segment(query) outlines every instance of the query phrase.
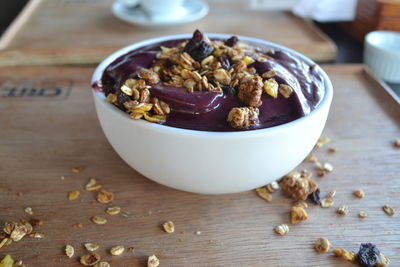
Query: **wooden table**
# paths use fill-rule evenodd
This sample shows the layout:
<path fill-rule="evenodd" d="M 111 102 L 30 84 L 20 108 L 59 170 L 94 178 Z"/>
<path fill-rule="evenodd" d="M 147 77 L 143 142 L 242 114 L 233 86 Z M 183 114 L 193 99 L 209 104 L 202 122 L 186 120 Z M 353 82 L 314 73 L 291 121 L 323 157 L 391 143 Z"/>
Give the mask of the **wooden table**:
<path fill-rule="evenodd" d="M 63 64 L 83 64 L 98 63 L 108 55 L 120 48 L 132 43 L 150 38 L 173 34 L 191 33 L 197 28 L 205 32 L 223 33 L 255 37 L 285 45 L 302 53 L 317 61 L 333 61 L 336 56 L 336 47 L 334 43 L 311 23 L 288 13 L 250 9 L 248 1 L 236 0 L 210 0 L 210 13 L 202 20 L 183 25 L 163 28 L 144 28 L 128 24 L 114 17 L 111 11 L 112 0 L 31 0 L 27 6 L 0 40 L 0 66 Z"/>
<path fill-rule="evenodd" d="M 82 244 L 86 242 L 95 242 L 101 246 L 98 252 L 114 266 L 144 266 L 148 255 L 156 254 L 164 266 L 354 266 L 335 257 L 330 253 L 318 255 L 313 248 L 313 241 L 318 237 L 327 237 L 334 246 L 356 251 L 361 242 L 374 242 L 392 261 L 392 266 L 400 266 L 400 215 L 389 217 L 381 209 L 385 203 L 400 209 L 400 150 L 394 148 L 393 141 L 400 136 L 400 107 L 377 82 L 364 73 L 362 65 L 324 66 L 334 83 L 335 93 L 330 115 L 324 134 L 330 137 L 337 152 L 330 155 L 325 147 L 316 152 L 321 161 L 331 163 L 335 170 L 323 178 L 316 178 L 324 195 L 331 190 L 337 190 L 334 208 L 324 209 L 314 206 L 307 209 L 310 219 L 291 228 L 288 236 L 277 236 L 273 230 L 274 226 L 289 222 L 288 213 L 292 201 L 279 193 L 274 193 L 272 203 L 267 203 L 253 192 L 216 196 L 197 195 L 174 190 L 157 184 L 145 178 L 129 167 L 118 157 L 105 138 L 96 117 L 89 85 L 92 68 L 48 67 L 0 68 L 0 223 L 40 217 L 45 225 L 36 231 L 46 234 L 44 239 L 25 238 L 0 250 L 0 256 L 10 254 L 17 259 L 21 259 L 29 266 L 80 266 L 77 258 L 85 253 Z M 96 178 L 103 187 L 115 193 L 114 205 L 122 206 L 121 215 L 110 216 L 104 213 L 106 205 L 95 202 L 96 193 L 83 190 L 89 178 Z M 126 252 L 121 256 L 111 256 L 107 251 L 116 244 L 135 248 L 134 252 Z M 176 223 L 176 232 L 170 235 L 161 230 L 160 223 L 170 219 Z M 70 260 L 65 256 L 63 250 L 66 244 L 74 245 L 77 254 Z M 343 217 L 336 214 L 335 209 L 342 204 L 350 205 L 350 213 Z M 105 216 L 109 222 L 104 225 L 95 225 L 89 219 L 95 215 Z M 67 193 L 79 189 L 82 195 L 75 201 L 67 200 Z M 362 188 L 366 194 L 365 198 L 357 199 L 351 194 L 355 188 Z M 360 219 L 356 216 L 362 210 L 368 213 L 368 218 Z M 72 173 L 71 168 L 78 166 L 85 168 L 78 174 Z M 24 207 L 32 207 L 34 216 L 24 213 Z M 307 168 L 314 171 L 310 163 L 305 163 L 299 168 Z M 81 222 L 84 228 L 72 227 Z"/>

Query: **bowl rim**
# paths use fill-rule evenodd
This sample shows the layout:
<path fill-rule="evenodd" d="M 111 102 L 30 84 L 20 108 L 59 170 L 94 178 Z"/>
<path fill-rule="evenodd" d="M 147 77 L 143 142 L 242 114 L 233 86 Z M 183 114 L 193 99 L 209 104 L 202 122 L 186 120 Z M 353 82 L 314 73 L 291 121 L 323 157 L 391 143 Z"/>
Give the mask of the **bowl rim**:
<path fill-rule="evenodd" d="M 326 72 L 317 64 L 312 60 L 298 52 L 284 46 L 260 39 L 246 36 L 236 35 L 239 40 L 262 44 L 275 49 L 288 51 L 310 65 L 317 65 L 319 68 L 324 81 L 325 93 L 323 98 L 316 108 L 306 115 L 289 122 L 279 125 L 270 127 L 245 131 L 230 131 L 226 132 L 208 131 L 195 130 L 179 128 L 155 123 L 148 122 L 143 120 L 132 120 L 122 111 L 113 105 L 106 102 L 103 93 L 93 89 L 93 85 L 100 81 L 103 72 L 107 66 L 119 57 L 127 53 L 132 50 L 145 46 L 164 41 L 177 39 L 190 38 L 193 34 L 178 34 L 163 36 L 144 40 L 124 47 L 111 54 L 100 63 L 96 68 L 92 76 L 91 84 L 94 97 L 106 108 L 117 115 L 125 119 L 131 123 L 135 123 L 145 128 L 162 132 L 170 132 L 175 134 L 190 135 L 199 135 L 209 137 L 248 137 L 258 135 L 263 135 L 267 133 L 278 133 L 292 127 L 302 123 L 313 118 L 324 109 L 329 109 L 333 96 L 333 86 Z M 231 34 L 207 33 L 206 35 L 211 38 L 228 38 L 232 36 Z"/>
<path fill-rule="evenodd" d="M 369 46 L 383 53 L 395 56 L 397 57 L 400 56 L 400 50 L 398 51 L 386 49 L 381 46 L 376 44 L 373 39 L 377 37 L 384 38 L 387 36 L 394 36 L 399 39 L 400 39 L 400 34 L 399 32 L 391 31 L 387 31 L 381 30 L 383 31 L 373 31 L 368 33 L 365 37 L 365 43 Z"/>

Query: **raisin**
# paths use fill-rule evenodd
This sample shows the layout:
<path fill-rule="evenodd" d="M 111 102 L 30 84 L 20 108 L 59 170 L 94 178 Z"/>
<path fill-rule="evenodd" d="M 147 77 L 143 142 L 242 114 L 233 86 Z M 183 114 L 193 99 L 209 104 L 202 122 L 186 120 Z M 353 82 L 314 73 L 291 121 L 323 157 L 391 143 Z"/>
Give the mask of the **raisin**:
<path fill-rule="evenodd" d="M 235 46 L 237 44 L 238 40 L 239 39 L 235 36 L 233 36 L 231 37 L 225 41 L 225 45 L 231 47 Z"/>
<path fill-rule="evenodd" d="M 380 251 L 379 250 L 374 244 L 370 243 L 361 243 L 359 251 L 357 255 L 357 259 L 360 265 L 364 267 L 375 267 L 379 258 Z"/>
<path fill-rule="evenodd" d="M 226 86 L 222 86 L 222 88 L 223 92 L 229 95 L 233 95 L 232 96 L 236 95 L 236 89 L 233 87 L 228 85 Z"/>
<path fill-rule="evenodd" d="M 125 111 L 126 110 L 123 104 L 124 103 L 132 100 L 131 99 L 129 96 L 122 92 L 120 92 L 117 96 L 117 101 L 116 103 L 119 108 Z"/>
<path fill-rule="evenodd" d="M 232 64 L 232 63 L 230 59 L 230 58 L 225 55 L 221 55 L 219 58 L 219 62 L 221 63 L 221 67 L 226 70 L 229 70 Z"/>
<path fill-rule="evenodd" d="M 198 30 L 196 30 L 193 35 L 193 36 L 186 45 L 183 50 L 183 51 L 188 53 L 193 59 L 197 61 L 201 61 L 202 60 L 208 56 L 213 52 L 213 48 L 204 38 L 203 34 Z"/>
<path fill-rule="evenodd" d="M 320 194 L 320 190 L 319 188 L 314 192 L 312 193 L 308 196 L 309 200 L 313 202 L 314 203 L 319 205 L 321 203 Z"/>

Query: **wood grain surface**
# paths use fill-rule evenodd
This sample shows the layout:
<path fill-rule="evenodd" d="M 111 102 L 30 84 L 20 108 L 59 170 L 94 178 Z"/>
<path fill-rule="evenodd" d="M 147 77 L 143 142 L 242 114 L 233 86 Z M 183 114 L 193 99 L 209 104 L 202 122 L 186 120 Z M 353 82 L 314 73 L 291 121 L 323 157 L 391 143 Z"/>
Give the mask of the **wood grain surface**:
<path fill-rule="evenodd" d="M 207 32 L 223 33 L 241 35 L 259 38 L 285 45 L 302 53 L 317 61 L 332 61 L 336 55 L 336 47 L 333 42 L 320 31 L 311 23 L 288 13 L 250 9 L 248 1 L 234 0 L 210 0 L 210 13 L 200 21 L 178 26 L 158 28 L 148 28 L 136 26 L 126 23 L 114 17 L 111 11 L 112 0 L 32 0 L 0 40 L 0 66 L 59 64 L 78 64 L 97 63 L 115 50 L 132 43 L 150 38 L 172 34 L 191 33 L 197 28 Z"/>
<path fill-rule="evenodd" d="M 157 184 L 140 175 L 121 160 L 108 143 L 97 121 L 89 85 L 92 68 L 45 67 L 29 68 L 1 68 L 0 76 L 0 222 L 34 218 L 42 218 L 45 225 L 36 231 L 45 233 L 44 239 L 27 238 L 0 249 L 0 257 L 9 254 L 31 266 L 39 267 L 62 266 L 79 266 L 78 257 L 84 254 L 83 242 L 94 242 L 100 245 L 99 253 L 115 267 L 144 266 L 148 255 L 157 254 L 163 266 L 278 266 L 282 267 L 337 266 L 354 266 L 335 257 L 331 253 L 317 254 L 313 248 L 313 241 L 318 237 L 327 237 L 334 246 L 356 251 L 361 242 L 373 242 L 392 260 L 392 266 L 400 266 L 400 214 L 389 217 L 381 210 L 384 203 L 400 209 L 400 150 L 394 148 L 393 141 L 400 136 L 400 107 L 381 88 L 374 86 L 365 76 L 362 65 L 324 66 L 332 80 L 335 90 L 331 111 L 324 134 L 332 139 L 331 143 L 315 152 L 322 162 L 330 162 L 335 170 L 322 178 L 315 177 L 324 195 L 331 190 L 337 190 L 334 208 L 325 209 L 315 206 L 308 208 L 309 220 L 290 227 L 290 234 L 278 237 L 273 231 L 273 226 L 289 222 L 288 212 L 292 201 L 276 191 L 270 204 L 257 197 L 253 191 L 236 194 L 215 196 L 199 195 L 178 191 Z M 89 178 L 96 178 L 104 188 L 115 193 L 114 205 L 122 206 L 123 214 L 112 216 L 105 214 L 106 205 L 95 202 L 95 193 L 83 189 Z M 111 256 L 107 251 L 116 244 L 135 248 L 134 252 L 126 252 L 120 256 Z M 167 220 L 175 221 L 176 232 L 170 235 L 162 231 L 160 224 Z M 74 245 L 77 254 L 69 260 L 63 253 L 65 244 Z M 95 215 L 104 215 L 109 221 L 104 225 L 95 225 L 89 219 Z M 350 213 L 344 217 L 336 214 L 335 209 L 344 203 L 350 207 Z M 82 193 L 78 200 L 68 201 L 67 193 L 78 189 Z M 362 188 L 366 194 L 365 198 L 357 199 L 351 194 L 355 188 Z M 360 219 L 356 216 L 362 210 L 368 213 L 368 218 Z M 78 166 L 85 168 L 78 174 L 72 173 L 71 168 Z M 298 169 L 306 168 L 314 171 L 311 163 L 304 163 Z M 24 213 L 24 207 L 32 207 L 34 216 Z M 327 146 L 338 148 L 334 155 L 327 152 Z M 83 228 L 72 227 L 77 223 L 83 223 Z"/>

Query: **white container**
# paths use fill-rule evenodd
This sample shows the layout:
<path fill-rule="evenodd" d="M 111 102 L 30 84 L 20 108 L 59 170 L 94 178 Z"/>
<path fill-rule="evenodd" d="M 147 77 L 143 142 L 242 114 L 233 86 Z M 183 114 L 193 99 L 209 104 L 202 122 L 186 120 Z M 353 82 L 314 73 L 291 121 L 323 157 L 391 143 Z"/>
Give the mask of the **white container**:
<path fill-rule="evenodd" d="M 219 194 L 245 191 L 262 186 L 279 178 L 295 168 L 309 154 L 323 130 L 328 114 L 334 90 L 326 73 L 322 71 L 323 79 L 325 83 L 325 96 L 317 108 L 308 115 L 285 124 L 263 129 L 240 132 L 211 132 L 182 129 L 152 123 L 142 120 L 135 121 L 130 119 L 128 115 L 114 106 L 106 102 L 102 92 L 92 91 L 98 117 L 105 135 L 112 146 L 125 162 L 142 174 L 155 182 L 184 191 L 207 194 Z M 171 39 L 190 38 L 192 35 L 175 35 L 152 39 L 131 45 L 116 52 L 104 60 L 96 69 L 92 79 L 92 83 L 99 81 L 103 71 L 113 60 L 130 51 L 143 46 Z M 239 40 L 263 44 L 278 49 L 287 50 L 296 55 L 309 64 L 316 64 L 304 56 L 285 47 L 261 40 L 239 36 Z M 215 34 L 207 34 L 211 38 L 229 38 L 231 35 Z"/>
<path fill-rule="evenodd" d="M 384 31 L 375 31 L 367 34 L 365 39 L 364 62 L 370 67 L 375 74 L 384 80 L 388 82 L 395 83 L 400 83 L 400 32 Z"/>

